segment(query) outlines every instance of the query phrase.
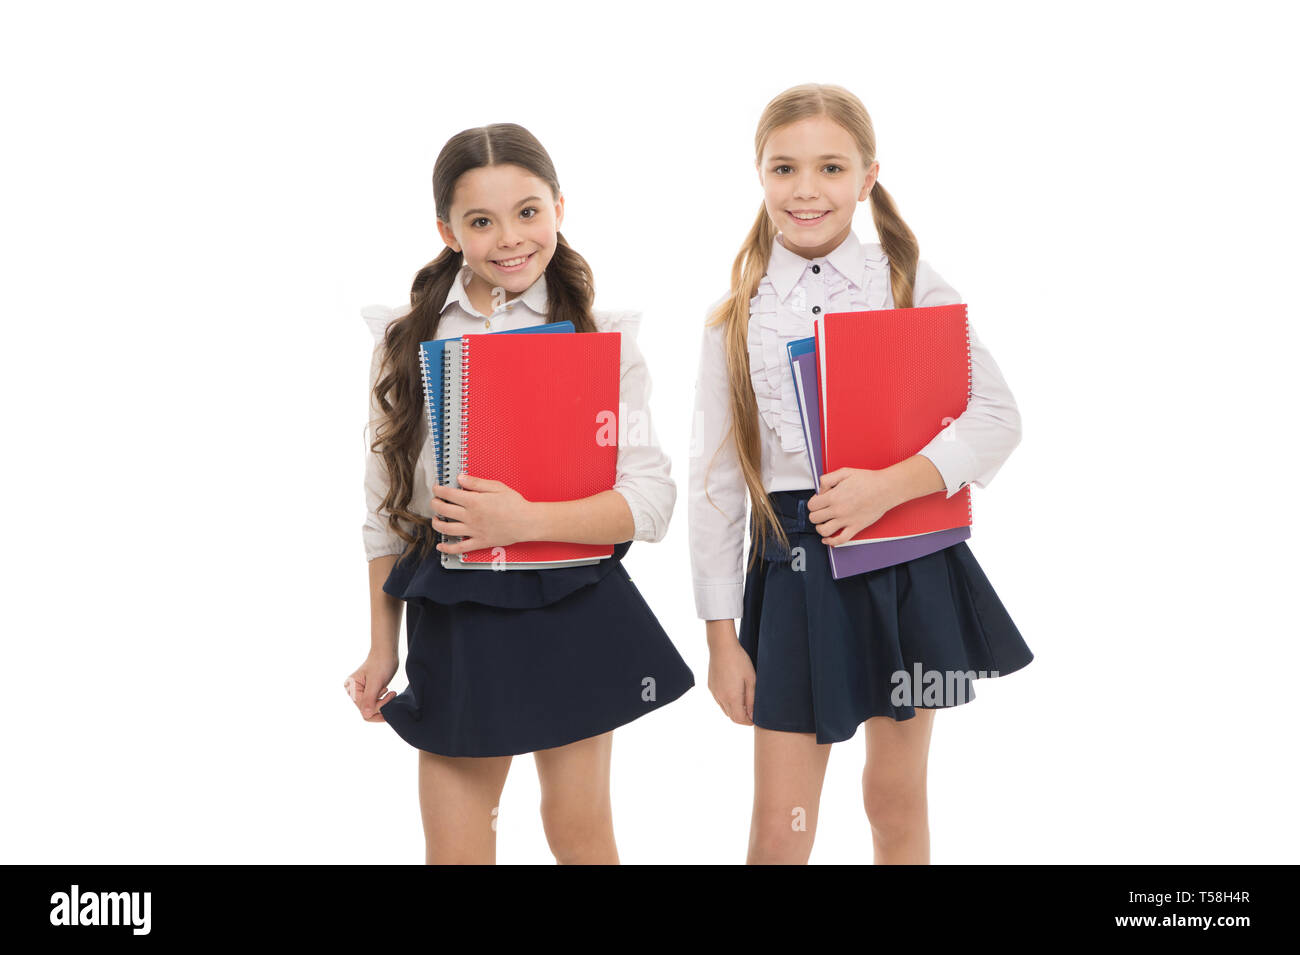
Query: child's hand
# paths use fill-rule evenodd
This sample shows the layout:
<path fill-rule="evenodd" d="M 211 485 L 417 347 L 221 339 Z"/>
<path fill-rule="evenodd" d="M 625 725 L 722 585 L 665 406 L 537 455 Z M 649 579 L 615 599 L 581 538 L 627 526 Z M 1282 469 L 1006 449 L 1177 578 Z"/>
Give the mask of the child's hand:
<path fill-rule="evenodd" d="M 849 541 L 862 529 L 871 525 L 898 503 L 895 484 L 882 471 L 843 467 L 821 477 L 821 491 L 808 499 L 807 505 L 809 518 L 822 536 L 822 542 L 830 547 Z"/>
<path fill-rule="evenodd" d="M 457 543 L 441 542 L 436 546 L 440 552 L 452 554 L 497 546 L 502 546 L 533 539 L 530 535 L 532 512 L 531 502 L 503 482 L 459 474 L 460 489 L 435 484 L 431 507 L 434 514 L 431 523 L 436 530 L 448 535 L 467 538 Z"/>
<path fill-rule="evenodd" d="M 344 681 L 344 687 L 367 721 L 386 722 L 378 709 L 398 694 L 388 689 L 388 685 L 398 668 L 397 655 L 373 650 L 362 665 Z"/>
<path fill-rule="evenodd" d="M 748 654 L 737 640 L 733 622 L 729 620 L 707 621 L 706 630 L 710 652 L 708 688 L 723 711 L 733 722 L 743 725 L 753 725 L 753 705 L 756 677 L 753 664 Z"/>

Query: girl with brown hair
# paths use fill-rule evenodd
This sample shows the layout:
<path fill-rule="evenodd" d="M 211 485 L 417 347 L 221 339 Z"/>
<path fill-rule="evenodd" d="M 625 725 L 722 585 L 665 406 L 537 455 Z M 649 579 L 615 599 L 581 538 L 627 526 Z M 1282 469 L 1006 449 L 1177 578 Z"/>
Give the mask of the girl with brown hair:
<path fill-rule="evenodd" d="M 649 417 L 650 375 L 635 340 L 639 313 L 592 310 L 594 284 L 590 268 L 559 232 L 565 203 L 552 162 L 542 145 L 522 126 L 501 123 L 463 131 L 447 141 L 434 164 L 433 187 L 442 253 L 415 275 L 408 309 L 367 308 L 363 313 L 375 336 L 370 382 L 371 439 L 365 474 L 367 514 L 362 533 L 370 572 L 371 652 L 345 684 L 365 719 L 388 724 L 419 752 L 419 791 L 428 862 L 494 862 L 498 803 L 513 754 L 533 753 L 542 791 L 541 820 L 558 862 L 617 863 L 609 789 L 612 730 L 682 696 L 694 678 L 621 563 L 633 540 L 659 541 L 667 531 L 676 495 L 670 460 L 659 447 Z M 612 489 L 573 501 L 533 502 L 500 481 L 463 474 L 459 488 L 437 486 L 418 355 L 421 341 L 524 327 L 569 320 L 577 332 L 621 332 L 620 427 L 616 483 Z M 529 540 L 615 544 L 614 555 L 595 564 L 543 569 L 447 570 L 440 556 Z M 408 687 L 399 695 L 387 688 L 398 667 L 397 640 L 405 607 Z M 436 544 L 435 529 L 464 539 Z"/>

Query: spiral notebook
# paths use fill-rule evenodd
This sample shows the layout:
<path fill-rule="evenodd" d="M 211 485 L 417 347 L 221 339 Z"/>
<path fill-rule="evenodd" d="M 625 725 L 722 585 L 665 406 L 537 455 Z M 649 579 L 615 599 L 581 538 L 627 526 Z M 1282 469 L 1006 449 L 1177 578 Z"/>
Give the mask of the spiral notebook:
<path fill-rule="evenodd" d="M 456 487 L 459 472 L 504 482 L 532 501 L 574 500 L 614 488 L 617 470 L 621 334 L 612 332 L 504 338 L 494 334 L 470 334 L 444 345 L 444 375 L 442 483 Z M 614 546 L 554 541 L 530 541 L 440 556 L 447 569 L 529 569 L 590 564 L 613 555 Z"/>
<path fill-rule="evenodd" d="M 829 547 L 829 557 L 833 578 L 838 579 L 898 564 L 935 552 L 970 537 L 970 526 L 963 526 L 919 535 L 871 541 L 851 541 Z M 806 449 L 816 490 L 821 491 L 821 475 L 826 473 L 822 466 L 820 403 L 818 393 L 815 339 L 810 337 L 787 342 L 787 347 L 803 429 Z"/>
<path fill-rule="evenodd" d="M 460 337 L 455 336 L 420 343 L 421 371 L 426 402 L 426 421 L 441 484 L 456 486 L 454 474 L 459 473 L 458 458 L 455 464 L 448 463 L 448 452 L 458 454 L 459 422 L 459 391 L 455 395 L 457 402 L 454 415 L 449 415 L 445 400 L 452 390 L 446 386 L 447 377 L 444 356 L 449 345 L 459 345 Z M 493 332 L 487 334 L 548 333 L 574 333 L 574 324 L 568 320 Z M 573 561 L 544 562 L 527 565 L 532 568 L 573 565 Z M 436 531 L 438 542 L 455 541 L 459 539 Z M 461 367 L 458 349 L 455 358 L 455 368 Z M 452 467 L 452 480 L 446 480 L 448 467 Z M 451 435 L 451 445 L 443 441 L 443 435 Z M 512 563 L 512 567 L 524 566 Z M 595 563 L 591 560 L 581 563 Z"/>
<path fill-rule="evenodd" d="M 443 431 L 443 418 L 442 409 L 444 392 L 443 359 L 443 350 L 449 342 L 459 341 L 459 335 L 421 343 L 419 356 L 426 403 L 427 421 L 434 446 L 435 460 L 442 461 L 441 435 Z M 540 333 L 574 333 L 574 326 L 571 320 L 503 330 L 489 334 Z"/>
<path fill-rule="evenodd" d="M 814 339 L 817 356 L 819 406 L 824 474 L 845 467 L 883 469 L 914 455 L 966 410 L 971 392 L 970 339 L 965 303 L 921 308 L 872 310 L 821 314 L 814 322 Z M 972 525 L 970 487 L 965 487 L 949 499 L 945 489 L 899 504 L 838 548 L 862 542 L 896 539 Z"/>

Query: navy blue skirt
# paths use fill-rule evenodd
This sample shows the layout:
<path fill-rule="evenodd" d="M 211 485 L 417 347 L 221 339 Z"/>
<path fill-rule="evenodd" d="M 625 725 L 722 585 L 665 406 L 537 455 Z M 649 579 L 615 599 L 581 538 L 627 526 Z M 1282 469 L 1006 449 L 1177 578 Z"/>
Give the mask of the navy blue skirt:
<path fill-rule="evenodd" d="M 1026 666 L 1034 657 L 965 541 L 905 563 L 836 580 L 831 575 L 828 549 L 808 517 L 806 503 L 815 490 L 770 492 L 769 497 L 794 550 L 784 551 L 775 537 L 766 539 L 766 552 L 746 574 L 739 639 L 755 666 L 754 724 L 767 729 L 816 734 L 817 743 L 832 743 L 852 738 L 863 721 L 876 716 L 911 719 L 916 709 L 957 706 L 974 698 L 973 679 L 1009 674 Z"/>
<path fill-rule="evenodd" d="M 390 572 L 383 590 L 406 601 L 407 688 L 379 709 L 384 718 L 411 746 L 441 755 L 483 757 L 521 754 L 559 746 L 610 731 L 678 698 L 694 685 L 694 677 L 621 563 L 632 542 L 617 544 L 613 556 L 592 565 L 534 570 L 446 570 L 436 549 L 420 561 L 411 546 Z"/>

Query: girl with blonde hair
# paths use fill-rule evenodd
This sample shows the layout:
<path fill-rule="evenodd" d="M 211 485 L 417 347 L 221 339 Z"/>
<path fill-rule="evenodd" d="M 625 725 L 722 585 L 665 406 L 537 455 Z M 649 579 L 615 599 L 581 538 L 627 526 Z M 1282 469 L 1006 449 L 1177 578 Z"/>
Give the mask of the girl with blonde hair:
<path fill-rule="evenodd" d="M 863 793 L 877 863 L 929 862 L 926 771 L 934 711 L 972 698 L 971 679 L 1012 673 L 1032 661 L 1031 652 L 965 541 L 901 564 L 836 580 L 830 573 L 828 546 L 843 543 L 903 502 L 937 492 L 950 497 L 969 484 L 985 488 L 1021 439 L 1018 407 L 989 351 L 971 329 L 972 386 L 967 409 L 916 453 L 880 471 L 844 467 L 822 476 L 820 493 L 810 470 L 785 342 L 810 336 L 819 313 L 952 305 L 962 299 L 919 254 L 918 241 L 881 185 L 873 124 L 859 98 L 839 86 L 808 84 L 786 90 L 766 105 L 755 136 L 756 169 L 764 200 L 731 269 L 730 288 L 706 313 L 695 394 L 689 485 L 690 550 L 697 615 L 705 621 L 710 653 L 709 688 L 725 714 L 738 723 L 755 726 L 755 789 L 748 858 L 750 862 L 807 862 L 815 836 L 818 804 L 831 744 L 851 738 L 866 723 Z M 941 698 L 897 692 L 916 672 L 943 674 Z M 859 202 L 868 202 L 878 242 L 861 242 L 851 226 Z M 751 506 L 749 560 L 742 568 L 747 498 Z"/>

